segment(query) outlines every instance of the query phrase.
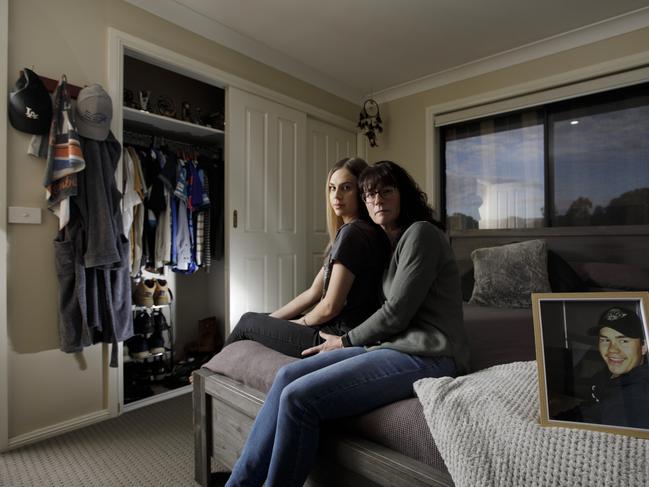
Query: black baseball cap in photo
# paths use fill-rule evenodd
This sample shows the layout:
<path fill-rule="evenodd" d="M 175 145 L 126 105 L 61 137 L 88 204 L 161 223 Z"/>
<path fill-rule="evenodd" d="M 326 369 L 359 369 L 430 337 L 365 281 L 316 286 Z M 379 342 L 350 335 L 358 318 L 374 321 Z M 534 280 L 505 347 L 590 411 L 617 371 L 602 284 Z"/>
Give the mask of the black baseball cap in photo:
<path fill-rule="evenodd" d="M 606 327 L 616 330 L 626 337 L 644 339 L 644 332 L 642 322 L 640 318 L 636 312 L 627 308 L 616 306 L 606 310 L 600 317 L 597 325 L 589 329 L 589 334 L 597 337 L 601 328 Z"/>
<path fill-rule="evenodd" d="M 23 132 L 39 135 L 49 133 L 53 110 L 51 97 L 39 76 L 32 70 L 24 68 L 9 95 L 8 106 L 8 114 L 11 125 L 16 129 Z"/>

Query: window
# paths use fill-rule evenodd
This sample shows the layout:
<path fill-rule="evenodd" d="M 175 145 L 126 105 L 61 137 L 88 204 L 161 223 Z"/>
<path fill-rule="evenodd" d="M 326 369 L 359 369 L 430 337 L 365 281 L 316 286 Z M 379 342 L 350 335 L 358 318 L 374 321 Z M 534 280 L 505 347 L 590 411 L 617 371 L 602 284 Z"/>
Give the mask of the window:
<path fill-rule="evenodd" d="M 443 165 L 445 176 L 444 192 L 446 223 L 450 230 L 528 228 L 549 226 L 636 225 L 649 223 L 649 83 L 637 86 L 546 105 L 529 110 L 445 126 L 441 131 Z"/>

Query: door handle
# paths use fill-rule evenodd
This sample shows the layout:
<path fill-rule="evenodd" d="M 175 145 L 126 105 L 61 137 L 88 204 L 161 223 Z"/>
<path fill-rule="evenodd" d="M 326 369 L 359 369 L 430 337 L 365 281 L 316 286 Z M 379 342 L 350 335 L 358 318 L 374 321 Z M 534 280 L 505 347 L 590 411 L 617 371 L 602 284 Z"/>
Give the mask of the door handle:
<path fill-rule="evenodd" d="M 236 228 L 238 227 L 238 214 L 237 210 L 234 210 L 233 213 L 233 227 Z"/>

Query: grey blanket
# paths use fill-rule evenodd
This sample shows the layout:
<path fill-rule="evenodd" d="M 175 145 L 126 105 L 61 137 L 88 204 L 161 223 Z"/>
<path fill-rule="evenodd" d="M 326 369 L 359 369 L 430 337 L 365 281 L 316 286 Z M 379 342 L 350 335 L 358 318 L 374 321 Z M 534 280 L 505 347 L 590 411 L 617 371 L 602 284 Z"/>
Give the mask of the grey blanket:
<path fill-rule="evenodd" d="M 415 383 L 415 390 L 424 410 L 425 417 L 440 452 L 457 487 L 556 486 L 638 486 L 649 486 L 649 441 L 616 434 L 555 427 L 543 427 L 539 425 L 539 406 L 536 363 L 532 361 L 501 365 L 457 378 L 423 379 Z"/>

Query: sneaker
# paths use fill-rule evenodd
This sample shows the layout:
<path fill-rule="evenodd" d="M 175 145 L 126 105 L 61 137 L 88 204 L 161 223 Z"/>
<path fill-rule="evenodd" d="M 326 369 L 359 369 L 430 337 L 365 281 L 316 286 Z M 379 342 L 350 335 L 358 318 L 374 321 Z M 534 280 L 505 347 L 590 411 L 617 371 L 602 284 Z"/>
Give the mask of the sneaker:
<path fill-rule="evenodd" d="M 170 329 L 170 328 L 163 313 L 159 310 L 154 310 L 152 317 L 153 323 L 153 330 L 158 331 L 162 331 Z"/>
<path fill-rule="evenodd" d="M 154 290 L 153 298 L 155 305 L 165 305 L 171 303 L 171 293 L 168 287 L 167 281 L 163 279 L 157 279 L 155 282 L 155 292 Z"/>
<path fill-rule="evenodd" d="M 130 356 L 136 359 L 143 359 L 151 356 L 151 352 L 149 351 L 149 347 L 146 339 L 141 335 L 135 335 L 126 341 Z"/>
<path fill-rule="evenodd" d="M 134 334 L 148 334 L 154 331 L 154 320 L 150 314 L 145 310 L 139 310 L 136 314 L 134 321 Z"/>
<path fill-rule="evenodd" d="M 161 330 L 155 330 L 148 339 L 148 348 L 152 354 L 157 354 L 164 353 L 165 349 L 164 344 L 164 338 L 162 334 Z"/>
<path fill-rule="evenodd" d="M 135 289 L 133 300 L 136 305 L 149 307 L 154 305 L 154 292 L 156 284 L 155 280 L 151 279 L 145 279 L 140 281 L 137 285 Z"/>

